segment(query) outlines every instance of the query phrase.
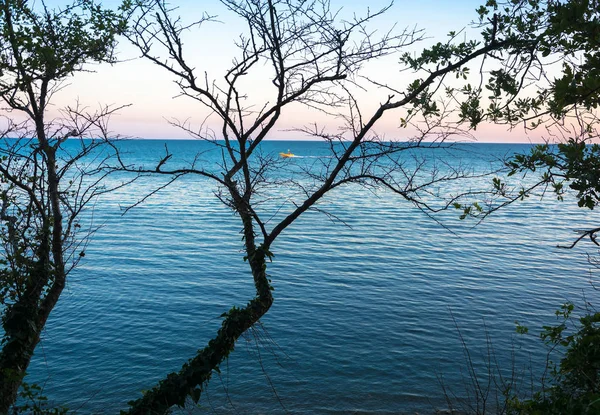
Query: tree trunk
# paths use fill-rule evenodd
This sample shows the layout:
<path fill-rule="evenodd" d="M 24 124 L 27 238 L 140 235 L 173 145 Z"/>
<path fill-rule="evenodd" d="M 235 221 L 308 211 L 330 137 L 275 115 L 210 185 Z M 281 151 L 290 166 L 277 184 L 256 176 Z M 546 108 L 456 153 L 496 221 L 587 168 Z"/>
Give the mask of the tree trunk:
<path fill-rule="evenodd" d="M 35 349 L 40 339 L 40 334 L 49 314 L 39 308 L 40 297 L 51 278 L 48 269 L 48 263 L 47 250 L 43 241 L 38 254 L 39 258 L 35 264 L 31 264 L 30 274 L 30 280 L 25 292 L 16 303 L 7 306 L 2 323 L 4 332 L 2 349 L 0 353 L 0 414 L 8 413 L 11 405 L 15 402 L 18 390 L 24 377 Z"/>
<path fill-rule="evenodd" d="M 6 342 L 0 353 L 0 414 L 7 414 L 11 406 L 16 400 L 18 390 L 21 384 L 30 361 L 36 346 L 40 339 L 39 335 L 40 333 L 37 323 L 37 307 L 27 304 L 17 303 L 8 310 L 3 323 L 3 327 L 5 331 L 4 339 Z"/>
<path fill-rule="evenodd" d="M 196 403 L 199 399 L 204 384 L 210 380 L 212 374 L 234 349 L 235 343 L 242 334 L 256 323 L 270 308 L 273 302 L 270 284 L 266 272 L 266 250 L 261 246 L 256 248 L 251 217 L 241 211 L 240 215 L 244 224 L 244 234 L 247 257 L 251 268 L 257 295 L 242 309 L 234 307 L 228 312 L 223 314 L 224 320 L 215 337 L 193 358 L 186 363 L 179 372 L 170 374 L 152 389 L 146 392 L 142 398 L 129 402 L 130 408 L 125 414 L 137 415 L 164 414 L 174 405 L 184 407 L 186 398 L 190 396 Z"/>
<path fill-rule="evenodd" d="M 42 234 L 36 254 L 36 262 L 29 264 L 30 278 L 24 293 L 15 304 L 8 306 L 2 323 L 4 331 L 3 346 L 0 352 L 0 415 L 7 413 L 16 400 L 18 391 L 40 338 L 40 334 L 65 285 L 66 277 L 63 257 L 62 230 L 62 215 L 60 207 L 59 178 L 56 172 L 55 150 L 47 144 L 43 129 L 43 118 L 37 121 L 38 138 L 47 157 L 48 195 L 51 203 L 50 210 L 51 220 L 45 215 Z"/>
<path fill-rule="evenodd" d="M 23 299 L 7 308 L 5 317 L 2 323 L 4 331 L 4 343 L 0 355 L 0 415 L 6 414 L 16 399 L 18 390 L 22 382 L 36 347 L 40 340 L 40 335 L 53 307 L 46 307 L 48 299 L 44 299 L 42 307 L 39 305 L 40 299 L 40 287 L 45 287 L 50 279 L 48 272 L 44 272 L 41 276 L 36 279 L 37 283 L 32 286 L 32 290 L 22 298 Z M 64 276 L 58 279 L 64 280 Z"/>

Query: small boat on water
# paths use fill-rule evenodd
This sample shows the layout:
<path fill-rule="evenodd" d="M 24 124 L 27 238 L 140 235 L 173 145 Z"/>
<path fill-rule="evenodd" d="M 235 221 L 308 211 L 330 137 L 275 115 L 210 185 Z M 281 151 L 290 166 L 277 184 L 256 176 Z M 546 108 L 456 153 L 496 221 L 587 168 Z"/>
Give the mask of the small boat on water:
<path fill-rule="evenodd" d="M 296 156 L 288 149 L 287 153 L 281 152 L 279 153 L 280 157 L 285 158 L 291 158 Z"/>

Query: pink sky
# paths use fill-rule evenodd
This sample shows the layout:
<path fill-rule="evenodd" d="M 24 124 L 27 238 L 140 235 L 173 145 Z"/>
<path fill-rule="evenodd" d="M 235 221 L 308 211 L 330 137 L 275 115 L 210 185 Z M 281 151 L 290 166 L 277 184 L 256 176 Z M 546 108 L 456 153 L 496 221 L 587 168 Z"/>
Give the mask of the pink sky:
<path fill-rule="evenodd" d="M 90 68 L 95 72 L 78 74 L 56 98 L 54 102 L 56 108 L 71 104 L 77 100 L 92 108 L 109 104 L 119 105 L 130 104 L 111 119 L 110 127 L 116 134 L 139 138 L 190 138 L 187 133 L 169 125 L 167 119 L 189 120 L 196 127 L 204 118 L 207 112 L 191 99 L 183 97 L 174 98 L 178 93 L 178 87 L 172 82 L 174 78 L 163 69 L 137 57 L 139 53 L 123 39 L 119 48 L 119 58 L 124 61 L 115 65 L 99 65 Z M 186 39 L 185 49 L 201 75 L 205 70 L 210 78 L 220 79 L 236 51 L 233 42 L 242 29 L 232 17 L 214 2 L 205 3 L 200 6 L 194 1 L 183 1 L 180 10 L 181 14 L 191 20 L 205 11 L 218 15 L 222 23 L 213 23 L 189 35 Z M 416 24 L 425 29 L 429 39 L 413 49 L 417 51 L 424 45 L 443 39 L 448 31 L 460 29 L 478 17 L 474 11 L 481 1 L 466 0 L 450 2 L 439 0 L 428 0 L 417 2 L 397 2 L 388 13 L 378 21 L 382 28 L 390 28 L 396 21 L 398 27 L 412 27 Z M 314 123 L 336 129 L 338 121 L 303 108 L 295 107 L 283 113 L 279 127 L 269 137 L 275 139 L 305 139 L 304 135 L 283 130 Z M 526 133 L 521 127 L 509 132 L 505 126 L 485 125 L 472 133 L 479 142 L 539 142 L 542 132 Z M 379 62 L 367 68 L 369 76 L 384 79 L 392 85 L 403 87 L 411 78 L 409 73 L 401 72 L 396 57 L 392 60 Z M 402 111 L 396 111 L 387 115 L 376 127 L 376 132 L 390 139 L 405 139 L 410 137 L 414 131 L 399 128 Z M 269 101 L 269 83 L 256 78 L 245 84 L 249 96 L 257 102 Z M 387 98 L 388 92 L 372 88 L 360 97 L 366 114 Z M 343 13 L 364 13 L 366 9 L 363 2 L 353 1 L 343 2 Z M 373 0 L 369 6 L 373 11 L 387 3 Z M 115 0 L 104 2 L 110 5 Z M 216 122 L 214 128 L 219 128 Z"/>

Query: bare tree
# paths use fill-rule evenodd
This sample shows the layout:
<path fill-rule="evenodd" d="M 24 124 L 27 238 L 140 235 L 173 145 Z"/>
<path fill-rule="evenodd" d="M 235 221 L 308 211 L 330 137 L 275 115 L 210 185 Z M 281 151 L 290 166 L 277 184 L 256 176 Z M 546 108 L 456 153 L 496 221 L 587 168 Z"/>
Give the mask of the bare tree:
<path fill-rule="evenodd" d="M 447 166 L 442 169 L 420 153 L 442 147 L 450 135 L 465 133 L 457 122 L 470 117 L 461 105 L 461 89 L 448 86 L 448 78 L 467 78 L 469 63 L 484 61 L 488 57 L 499 59 L 523 47 L 523 41 L 512 36 L 509 29 L 498 30 L 499 15 L 481 19 L 483 35 L 480 41 L 459 40 L 460 33 L 453 33 L 447 42 L 439 43 L 415 56 L 405 51 L 424 37 L 416 28 L 380 33 L 369 28 L 372 21 L 388 11 L 389 7 L 343 21 L 326 0 L 223 0 L 222 4 L 245 23 L 245 30 L 237 42 L 239 54 L 221 80 L 209 80 L 206 73 L 198 73 L 186 52 L 183 39 L 188 31 L 214 20 L 211 15 L 191 24 L 183 23 L 164 0 L 152 0 L 138 5 L 138 15 L 132 22 L 129 37 L 145 57 L 172 74 L 183 95 L 210 112 L 209 119 L 197 129 L 186 122 L 172 122 L 194 137 L 212 143 L 221 155 L 220 166 L 204 164 L 198 159 L 186 168 L 168 168 L 172 155 L 168 151 L 153 168 L 133 166 L 120 157 L 120 168 L 132 172 L 170 175 L 173 180 L 181 175 L 192 174 L 213 180 L 218 188 L 216 195 L 241 218 L 245 256 L 253 277 L 257 295 L 242 308 L 233 308 L 222 315 L 223 323 L 215 337 L 177 372 L 170 374 L 131 405 L 130 414 L 164 413 L 173 405 L 184 406 L 188 396 L 197 402 L 205 384 L 234 348 L 237 339 L 267 313 L 273 302 L 271 282 L 266 268 L 273 255 L 271 249 L 278 236 L 306 211 L 315 210 L 325 195 L 340 186 L 353 183 L 367 187 L 384 187 L 427 212 L 451 207 L 463 194 L 441 199 L 432 186 L 472 174 L 464 168 Z M 332 130 L 315 124 L 298 126 L 297 131 L 329 142 L 330 157 L 321 159 L 302 170 L 302 181 L 276 174 L 283 161 L 260 151 L 261 143 L 274 132 L 286 111 L 288 116 L 297 105 L 303 105 L 342 122 L 341 128 Z M 393 87 L 382 81 L 363 76 L 363 67 L 372 61 L 394 56 L 402 62 L 405 72 L 414 78 L 403 86 Z M 407 141 L 387 141 L 375 132 L 374 127 L 384 114 L 394 110 L 402 117 L 401 124 L 418 126 L 416 137 Z M 269 100 L 258 106 L 244 89 L 242 80 L 253 72 L 269 76 Z M 370 112 L 359 104 L 359 97 L 366 87 L 384 91 L 384 100 Z M 265 203 L 275 204 L 273 187 L 294 189 L 296 197 L 284 197 L 273 218 L 271 209 L 261 209 Z M 524 58 L 511 63 L 526 72 L 531 62 Z M 214 120 L 218 123 L 218 134 L 209 127 Z M 485 76 L 482 67 L 478 75 Z"/>
<path fill-rule="evenodd" d="M 112 53 L 116 34 L 124 29 L 121 18 L 114 12 L 104 10 L 91 1 L 81 0 L 63 9 L 49 10 L 43 2 L 36 5 L 24 0 L 2 0 L 0 4 L 0 98 L 3 102 L 0 138 L 0 233 L 2 247 L 0 277 L 0 310 L 2 314 L 2 335 L 0 354 L 0 413 L 7 413 L 13 403 L 45 324 L 64 289 L 68 273 L 84 254 L 85 245 L 90 234 L 90 228 L 82 229 L 81 214 L 97 196 L 107 191 L 102 182 L 106 174 L 105 159 L 112 147 L 101 147 L 109 137 L 106 122 L 118 108 L 105 107 L 93 113 L 79 106 L 67 108 L 57 117 L 50 119 L 49 108 L 52 96 L 64 86 L 64 81 L 89 61 L 113 61 Z"/>

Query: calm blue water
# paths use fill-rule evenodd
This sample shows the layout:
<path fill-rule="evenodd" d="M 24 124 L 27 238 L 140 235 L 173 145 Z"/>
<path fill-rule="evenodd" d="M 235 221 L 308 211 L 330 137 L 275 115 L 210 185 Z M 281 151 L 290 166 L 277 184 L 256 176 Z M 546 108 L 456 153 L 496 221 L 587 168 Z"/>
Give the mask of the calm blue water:
<path fill-rule="evenodd" d="M 241 340 L 219 377 L 214 377 L 202 399 L 200 413 L 390 414 L 403 413 L 431 413 L 445 405 L 439 378 L 459 397 L 465 396 L 466 364 L 452 313 L 483 376 L 486 371 L 484 362 L 486 331 L 501 365 L 509 368 L 514 356 L 517 368 L 541 373 L 544 347 L 534 338 L 514 338 L 514 320 L 530 326 L 534 334 L 542 324 L 553 322 L 552 312 L 567 299 L 581 304 L 583 294 L 598 305 L 598 294 L 591 287 L 586 252 L 594 250 L 584 244 L 571 251 L 557 249 L 555 244 L 571 242 L 575 229 L 589 225 L 594 217 L 571 202 L 533 199 L 501 210 L 481 224 L 458 220 L 456 210 L 436 216 L 452 233 L 391 192 L 369 190 L 354 186 L 336 190 L 320 206 L 346 221 L 334 223 L 324 214 L 310 211 L 279 237 L 272 249 L 276 256 L 269 270 L 275 289 L 275 303 L 260 327 Z M 30 380 L 44 383 L 48 398 L 84 413 L 115 413 L 170 371 L 177 370 L 196 350 L 203 347 L 220 325 L 219 315 L 234 305 L 243 306 L 255 293 L 243 256 L 239 220 L 213 195 L 217 189 L 210 180 L 186 176 L 122 217 L 122 210 L 156 188 L 157 180 L 143 179 L 98 201 L 93 214 L 94 225 L 103 225 L 88 246 L 86 258 L 72 274 L 67 288 L 49 321 L 30 368 Z M 474 166 L 479 172 L 489 168 L 489 159 L 516 151 L 525 151 L 528 146 L 462 145 L 458 153 L 437 152 L 438 160 Z M 121 143 L 132 163 L 145 164 L 158 160 L 165 143 L 156 141 L 134 141 Z M 325 154 L 323 144 L 300 142 L 267 142 L 264 147 L 265 154 L 288 150 L 307 157 Z M 206 145 L 195 141 L 169 141 L 169 149 L 177 158 L 190 159 Z M 486 185 L 491 179 L 476 179 L 439 188 L 442 193 Z M 281 177 L 295 174 L 295 167 L 322 162 L 323 158 L 290 160 Z M 275 187 L 271 194 L 294 198 L 284 187 Z M 275 212 L 275 203 L 267 200 L 263 210 Z M 218 162 L 210 154 L 203 157 L 213 164 Z M 123 177 L 112 177 L 115 184 Z"/>

